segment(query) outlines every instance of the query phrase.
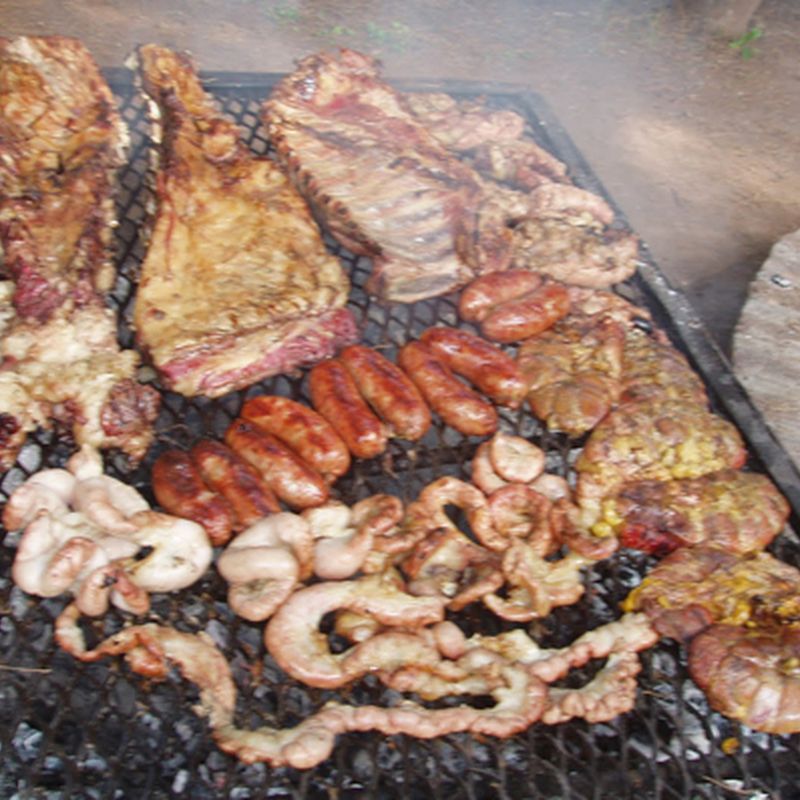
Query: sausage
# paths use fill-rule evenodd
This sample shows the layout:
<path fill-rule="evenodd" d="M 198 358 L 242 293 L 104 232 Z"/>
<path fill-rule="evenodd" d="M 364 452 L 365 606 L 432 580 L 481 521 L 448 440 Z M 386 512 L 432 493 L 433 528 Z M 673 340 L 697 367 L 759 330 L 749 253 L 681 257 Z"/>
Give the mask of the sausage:
<path fill-rule="evenodd" d="M 494 407 L 457 378 L 442 360 L 420 341 L 411 341 L 401 348 L 398 354 L 398 363 L 414 382 L 429 405 L 442 419 L 448 425 L 466 435 L 484 436 L 494 434 L 498 425 L 498 416 Z"/>
<path fill-rule="evenodd" d="M 266 395 L 246 400 L 240 413 L 241 418 L 251 421 L 260 428 L 278 438 L 311 466 L 322 474 L 323 478 L 330 483 L 347 472 L 351 463 L 350 451 L 344 441 L 329 422 L 316 411 L 303 404 L 282 396 Z"/>
<path fill-rule="evenodd" d="M 516 299 L 504 302 L 491 309 L 481 324 L 481 332 L 488 338 L 501 343 L 510 343 L 532 337 L 548 329 L 560 319 L 567 315 L 570 309 L 570 296 L 564 284 L 553 282 L 545 282 L 536 289 Z"/>
<path fill-rule="evenodd" d="M 489 314 L 493 307 L 505 302 L 516 299 L 539 288 L 543 280 L 540 274 L 526 270 L 518 269 L 488 273 L 476 279 L 464 288 L 460 297 L 458 309 L 459 315 L 463 320 L 471 322 L 482 322 Z"/>
<path fill-rule="evenodd" d="M 446 327 L 432 327 L 423 332 L 419 339 L 444 361 L 451 370 L 467 379 L 478 389 L 498 404 L 518 409 L 527 393 L 528 387 L 514 359 L 495 345 L 476 335 L 463 330 Z"/>
<path fill-rule="evenodd" d="M 235 513 L 235 530 L 242 530 L 266 516 L 281 511 L 280 505 L 273 491 L 254 468 L 225 444 L 213 440 L 203 439 L 190 450 L 190 455 L 207 485 L 227 499 Z"/>
<path fill-rule="evenodd" d="M 338 359 L 329 359 L 316 365 L 310 370 L 308 386 L 312 404 L 317 411 L 330 422 L 345 442 L 353 456 L 366 459 L 374 458 L 384 452 L 387 446 L 387 432 L 382 422 L 370 409 L 344 365 Z"/>
<path fill-rule="evenodd" d="M 430 410 L 417 387 L 404 371 L 376 350 L 356 343 L 343 349 L 338 357 L 353 379 L 361 395 L 384 422 L 388 425 L 391 435 L 414 441 L 423 437 L 431 425 Z"/>
<path fill-rule="evenodd" d="M 329 496 L 328 485 L 321 475 L 278 439 L 247 420 L 237 419 L 228 427 L 224 438 L 227 445 L 254 467 L 277 497 L 293 509 L 302 509 L 318 506 L 327 501 Z"/>
<path fill-rule="evenodd" d="M 197 467 L 187 452 L 174 449 L 165 452 L 154 462 L 151 473 L 151 481 L 155 497 L 160 506 L 169 513 L 198 523 L 204 527 L 212 544 L 216 546 L 224 544 L 232 537 L 235 520 L 234 510 L 226 499 L 206 485 Z"/>

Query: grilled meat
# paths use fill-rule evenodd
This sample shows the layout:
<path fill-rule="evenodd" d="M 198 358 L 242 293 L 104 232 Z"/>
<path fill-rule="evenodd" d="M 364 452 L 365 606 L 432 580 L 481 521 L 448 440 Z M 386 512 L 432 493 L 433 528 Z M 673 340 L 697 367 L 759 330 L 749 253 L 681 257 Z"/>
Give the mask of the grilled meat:
<path fill-rule="evenodd" d="M 480 173 L 520 190 L 529 190 L 550 182 L 564 182 L 568 180 L 566 166 L 552 155 L 530 139 L 523 138 L 511 141 L 487 141 L 476 148 L 472 155 L 472 163 Z"/>
<path fill-rule="evenodd" d="M 765 475 L 725 469 L 698 478 L 667 481 L 640 481 L 625 486 L 618 495 L 603 504 L 603 516 L 623 545 L 662 556 L 678 547 L 706 542 L 736 553 L 744 553 L 763 549 L 781 532 L 789 514 L 789 504 Z"/>
<path fill-rule="evenodd" d="M 113 313 L 106 308 L 89 307 L 60 313 L 44 324 L 16 321 L 2 338 L 0 349 L 3 360 L 0 369 L 0 407 L 5 423 L 0 438 L 0 469 L 9 469 L 28 433 L 38 427 L 48 428 L 55 422 L 70 429 L 77 445 L 88 444 L 100 449 L 120 448 L 135 462 L 143 457 L 153 438 L 153 425 L 160 403 L 159 396 L 152 388 L 138 383 L 135 378 L 140 356 L 133 350 L 120 350 L 116 338 L 116 324 Z"/>
<path fill-rule="evenodd" d="M 389 435 L 414 441 L 421 439 L 429 429 L 431 422 L 431 413 L 420 392 L 405 372 L 393 362 L 377 350 L 363 345 L 353 345 L 341 351 L 340 360 L 355 382 L 359 392 L 388 428 Z"/>
<path fill-rule="evenodd" d="M 753 626 L 796 626 L 800 620 L 800 570 L 764 552 L 737 554 L 709 545 L 701 544 L 694 547 L 680 548 L 662 560 L 627 597 L 623 605 L 624 611 L 643 611 L 649 618 L 660 635 L 686 641 L 712 623 Z"/>
<path fill-rule="evenodd" d="M 474 171 L 445 149 L 429 131 L 407 111 L 399 94 L 381 80 L 375 60 L 345 49 L 339 55 L 321 54 L 302 59 L 295 71 L 277 84 L 264 108 L 264 117 L 281 162 L 336 238 L 352 251 L 373 257 L 373 269 L 368 288 L 386 300 L 409 302 L 449 292 L 468 282 L 475 274 L 506 268 L 510 254 L 510 230 L 484 211 L 482 182 Z"/>
<path fill-rule="evenodd" d="M 212 550 L 202 526 L 151 510 L 146 500 L 136 489 L 104 473 L 101 455 L 89 446 L 85 446 L 68 460 L 66 469 L 48 469 L 36 473 L 15 490 L 3 514 L 3 523 L 10 529 L 23 529 L 11 572 L 14 582 L 25 591 L 43 597 L 54 597 L 68 591 L 75 595 L 81 613 L 99 615 L 106 612 L 110 601 L 122 609 L 143 614 L 150 608 L 147 592 L 163 592 L 187 587 L 203 574 L 211 562 Z"/>
<path fill-rule="evenodd" d="M 113 96 L 89 53 L 77 40 L 56 36 L 0 40 L 0 233 L 4 252 L 4 272 L 16 282 L 13 305 L 19 317 L 44 323 L 64 303 L 86 304 L 111 288 L 115 276 L 109 247 L 114 219 L 112 188 L 115 170 L 124 163 L 129 134 L 115 107 Z"/>
<path fill-rule="evenodd" d="M 570 314 L 558 321 L 550 328 L 524 342 L 520 347 L 517 360 L 519 368 L 528 383 L 528 401 L 534 414 L 545 422 L 549 429 L 564 431 L 574 436 L 580 436 L 597 425 L 606 415 L 619 396 L 625 334 L 623 325 L 608 314 L 599 313 L 594 315 Z"/>
<path fill-rule="evenodd" d="M 685 356 L 668 342 L 665 336 L 658 331 L 649 332 L 631 325 L 626 331 L 623 365 L 622 399 L 626 401 L 643 400 L 654 397 L 676 399 L 691 404 L 707 405 L 708 399 L 702 379 L 690 366 Z"/>
<path fill-rule="evenodd" d="M 162 508 L 173 515 L 192 520 L 203 526 L 213 546 L 223 545 L 231 538 L 236 520 L 235 512 L 226 498 L 206 484 L 199 468 L 189 454 L 178 449 L 164 451 L 153 464 L 151 476 L 152 487 L 156 500 Z"/>
<path fill-rule="evenodd" d="M 264 118 L 281 162 L 335 237 L 353 252 L 373 257 L 373 270 L 367 289 L 387 300 L 410 302 L 455 290 L 479 274 L 514 267 L 544 271 L 562 281 L 589 286 L 608 286 L 629 277 L 636 269 L 637 241 L 626 232 L 610 229 L 614 212 L 600 196 L 569 183 L 564 165 L 524 135 L 524 124 L 516 113 L 487 109 L 477 102 L 460 102 L 439 93 L 401 94 L 382 81 L 375 61 L 355 51 L 343 50 L 338 55 L 316 54 L 301 61 L 296 70 L 277 85 L 264 108 Z"/>
<path fill-rule="evenodd" d="M 514 111 L 489 109 L 480 100 L 459 102 L 448 94 L 437 92 L 410 92 L 402 95 L 401 100 L 405 108 L 424 125 L 443 146 L 450 150 L 464 153 L 487 143 L 504 144 L 517 141 L 523 134 L 525 127 L 525 119 Z"/>
<path fill-rule="evenodd" d="M 92 57 L 79 41 L 63 36 L 29 37 L 23 36 L 12 40 L 0 39 L 0 58 L 3 62 L 0 77 L 0 189 L 4 196 L 22 196 L 34 190 L 46 192 L 59 187 L 64 176 L 84 166 L 96 165 L 114 168 L 123 165 L 128 139 L 127 130 L 116 109 L 113 96 Z"/>
<path fill-rule="evenodd" d="M 331 483 L 346 473 L 351 466 L 351 456 L 346 444 L 329 422 L 316 411 L 301 403 L 282 396 L 262 395 L 251 398 L 245 402 L 240 412 L 241 417 L 279 439 Z"/>
<path fill-rule="evenodd" d="M 512 264 L 515 268 L 536 270 L 562 281 L 590 287 L 606 287 L 630 277 L 635 272 L 638 253 L 637 238 L 625 231 L 609 228 L 614 219 L 613 210 L 599 195 L 571 184 L 565 165 L 525 134 L 524 120 L 514 112 L 488 108 L 479 100 L 457 100 L 443 93 L 408 93 L 401 95 L 401 101 L 445 148 L 464 157 L 481 177 L 484 191 L 495 206 L 498 221 L 512 227 Z"/>
<path fill-rule="evenodd" d="M 664 334 L 654 327 L 646 312 L 613 293 L 602 290 L 555 284 L 565 295 L 570 312 L 551 322 L 542 314 L 542 323 L 551 326 L 521 343 L 518 354 L 518 363 L 529 384 L 529 402 L 535 415 L 546 422 L 549 428 L 578 436 L 592 429 L 618 402 L 682 400 L 688 404 L 706 406 L 707 398 L 702 382 L 681 353 L 670 344 Z M 512 277 L 520 271 L 513 270 L 503 274 Z M 552 310 L 553 316 L 561 312 L 556 305 Z"/>
<path fill-rule="evenodd" d="M 641 609 L 651 618 L 654 628 L 663 636 L 689 641 L 688 664 L 690 675 L 707 696 L 714 709 L 757 730 L 773 733 L 795 733 L 800 731 L 800 678 L 797 666 L 800 649 L 800 571 L 764 552 L 741 555 L 713 547 L 700 546 L 680 549 L 663 560 L 628 597 L 623 605 L 626 610 Z"/>
<path fill-rule="evenodd" d="M 313 407 L 322 417 L 326 419 L 345 443 L 351 454 L 357 458 L 368 459 L 376 457 L 384 452 L 388 443 L 389 429 L 369 405 L 353 377 L 341 360 L 333 358 L 315 366 L 309 373 L 308 388 Z"/>
<path fill-rule="evenodd" d="M 599 318 L 619 325 L 623 335 L 618 390 L 619 402 L 593 431 L 575 465 L 578 475 L 577 492 L 581 505 L 592 506 L 597 500 L 615 495 L 627 484 L 643 481 L 665 481 L 697 478 L 728 468 L 737 469 L 743 466 L 746 456 L 744 445 L 735 425 L 709 411 L 707 396 L 701 381 L 692 371 L 686 360 L 668 341 L 664 333 L 654 327 L 646 314 L 638 316 L 636 307 L 603 293 L 588 293 L 580 288 L 572 291 L 573 308 L 589 311 L 601 306 L 590 318 Z"/>
<path fill-rule="evenodd" d="M 446 362 L 420 341 L 412 340 L 399 350 L 397 363 L 411 378 L 430 407 L 445 424 L 468 436 L 483 436 L 493 434 L 497 429 L 499 420 L 496 409 L 475 391 L 457 378 Z"/>
<path fill-rule="evenodd" d="M 800 630 L 796 627 L 757 628 L 751 629 L 744 626 L 712 625 L 693 639 L 689 648 L 688 666 L 692 678 L 707 695 L 712 708 L 756 730 L 776 734 L 800 733 L 800 675 L 797 664 L 800 651 Z"/>
<path fill-rule="evenodd" d="M 577 492 L 581 504 L 609 496 L 631 481 L 694 478 L 725 468 L 738 468 L 744 465 L 746 453 L 740 434 L 731 423 L 701 406 L 668 399 L 622 403 L 604 418 L 592 432 L 575 465 L 578 475 Z"/>
<path fill-rule="evenodd" d="M 0 469 L 9 469 L 30 430 L 57 422 L 71 427 L 76 443 L 102 448 L 118 447 L 136 461 L 148 450 L 159 403 L 157 392 L 135 382 L 138 354 L 118 347 L 116 317 L 105 303 L 105 294 L 114 283 L 111 243 L 114 214 L 112 191 L 115 171 L 123 161 L 128 133 L 115 107 L 111 93 L 89 53 L 74 39 L 55 36 L 0 40 L 0 242 L 4 255 L 4 274 L 11 279 L 0 288 Z"/>
<path fill-rule="evenodd" d="M 319 231 L 301 197 L 268 157 L 254 157 L 240 138 L 239 129 L 219 113 L 187 57 L 150 44 L 138 50 L 143 87 L 151 99 L 153 112 L 160 125 L 161 161 L 157 185 L 158 210 L 139 285 L 134 320 L 139 342 L 148 352 L 167 387 L 185 395 L 218 396 L 331 355 L 341 345 L 356 340 L 355 320 L 345 307 L 350 285 L 337 259 L 326 251 Z"/>
<path fill-rule="evenodd" d="M 233 510 L 235 518 L 234 530 L 249 526 L 262 518 L 280 511 L 280 506 L 276 496 L 256 469 L 221 442 L 209 439 L 202 439 L 191 448 L 190 455 L 199 470 L 205 484 L 227 500 Z"/>
<path fill-rule="evenodd" d="M 428 348 L 452 371 L 465 379 L 497 405 L 518 409 L 525 395 L 526 385 L 516 364 L 510 355 L 494 344 L 469 331 L 438 325 L 427 328 L 420 334 L 419 341 Z"/>
<path fill-rule="evenodd" d="M 575 224 L 570 219 L 556 218 L 552 214 L 549 218 L 526 218 L 514 229 L 512 255 L 512 267 L 533 269 L 561 281 L 591 288 L 604 288 L 628 279 L 637 269 L 638 241 L 632 234 L 616 229 L 597 230 L 590 227 Z"/>
<path fill-rule="evenodd" d="M 427 92 L 414 92 L 402 95 L 403 104 L 433 135 L 447 149 L 466 154 L 474 167 L 484 176 L 526 192 L 546 183 L 568 181 L 566 165 L 525 135 L 525 119 L 514 111 L 490 109 L 481 99 L 458 101 L 445 93 Z"/>

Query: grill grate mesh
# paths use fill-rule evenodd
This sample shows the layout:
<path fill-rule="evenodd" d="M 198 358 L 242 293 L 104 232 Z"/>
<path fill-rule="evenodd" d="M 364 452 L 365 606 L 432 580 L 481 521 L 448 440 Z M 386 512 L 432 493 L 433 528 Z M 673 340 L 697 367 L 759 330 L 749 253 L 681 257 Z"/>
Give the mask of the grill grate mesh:
<path fill-rule="evenodd" d="M 504 741 L 457 734 L 430 741 L 362 734 L 342 735 L 330 760 L 307 772 L 240 763 L 216 750 L 204 722 L 191 711 L 197 693 L 173 672 L 165 682 L 151 682 L 132 674 L 120 660 L 81 665 L 53 644 L 53 622 L 66 601 L 31 598 L 12 585 L 10 574 L 17 538 L 6 534 L 0 554 L 0 796 L 47 798 L 328 798 L 549 798 L 800 798 L 800 738 L 757 735 L 710 711 L 702 694 L 688 678 L 681 648 L 666 641 L 645 653 L 636 709 L 612 722 L 592 725 L 577 720 L 554 728 L 536 724 L 523 734 Z M 175 595 L 153 597 L 152 618 L 186 631 L 206 631 L 227 655 L 238 687 L 237 723 L 241 726 L 294 725 L 334 695 L 289 681 L 262 648 L 262 627 L 239 620 L 226 608 L 224 582 L 213 572 L 192 588 Z M 148 178 L 149 142 L 144 102 L 127 83 L 114 84 L 132 137 L 131 161 L 120 173 L 118 245 L 119 277 L 111 298 L 121 313 L 120 340 L 127 348 L 133 345 L 129 322 L 152 199 Z M 432 478 L 445 474 L 463 477 L 477 441 L 436 425 L 417 446 L 393 441 L 384 458 L 358 464 L 336 487 L 340 499 L 350 503 L 381 490 L 410 501 Z M 152 501 L 148 478 L 151 462 L 168 446 L 186 447 L 203 436 L 220 437 L 247 397 L 269 391 L 308 401 L 303 375 L 283 376 L 214 401 L 186 398 L 165 392 L 156 443 L 143 465 L 131 471 L 120 456 L 107 456 L 107 471 L 132 483 Z M 650 564 L 643 555 L 623 552 L 593 569 L 584 598 L 530 628 L 546 646 L 564 645 L 585 630 L 618 617 L 618 605 Z M 350 271 L 353 288 L 350 301 L 366 340 L 393 357 L 397 347 L 433 323 L 457 324 L 453 297 L 387 308 L 372 302 L 362 289 L 370 264 L 325 239 Z M 241 82 L 208 81 L 224 111 L 236 119 L 255 153 L 268 153 L 269 145 L 258 118 L 259 103 L 270 87 L 268 76 Z M 16 465 L 0 480 L 0 501 L 39 468 L 62 465 L 73 449 L 69 440 L 50 431 L 32 434 Z M 532 438 L 548 452 L 548 470 L 567 474 L 577 446 L 564 437 L 547 433 L 528 413 L 501 410 L 503 428 Z M 570 166 L 577 182 L 602 192 L 583 163 L 571 159 L 571 143 L 550 140 L 542 124 L 512 93 L 500 93 L 489 101 L 527 113 L 533 131 Z M 369 677 L 335 696 L 359 703 L 388 701 L 390 693 Z M 97 637 L 109 635 L 126 622 L 114 611 L 92 626 Z M 785 534 L 775 553 L 797 564 L 798 544 Z M 472 610 L 469 625 L 499 624 Z M 735 737 L 739 749 L 725 755 L 721 744 Z M 646 306 L 640 285 L 631 289 Z"/>

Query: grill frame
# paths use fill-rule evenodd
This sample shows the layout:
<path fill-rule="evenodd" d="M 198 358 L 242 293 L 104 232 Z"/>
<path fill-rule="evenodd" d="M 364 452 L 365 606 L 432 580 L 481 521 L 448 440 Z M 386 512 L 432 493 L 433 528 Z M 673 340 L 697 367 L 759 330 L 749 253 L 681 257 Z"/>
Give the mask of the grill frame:
<path fill-rule="evenodd" d="M 575 798 L 794 797 L 800 782 L 800 736 L 776 737 L 751 732 L 709 710 L 705 699 L 687 677 L 684 654 L 674 642 L 663 642 L 644 654 L 636 709 L 612 722 L 593 726 L 577 721 L 550 728 L 537 724 L 521 735 L 501 742 L 458 734 L 431 741 L 363 734 L 342 735 L 330 760 L 307 772 L 242 765 L 216 750 L 203 722 L 190 711 L 197 694 L 174 673 L 162 684 L 150 684 L 113 659 L 90 665 L 78 663 L 52 644 L 52 622 L 66 601 L 29 598 L 10 584 L 15 537 L 6 535 L 0 550 L 0 675 L 0 797 L 320 797 Z M 749 447 L 751 467 L 768 473 L 790 501 L 795 530 L 800 510 L 800 474 L 771 432 L 684 296 L 673 288 L 643 245 L 640 270 L 622 292 L 645 305 L 707 383 L 715 410 L 735 422 Z M 225 604 L 224 582 L 214 573 L 176 597 L 155 596 L 152 616 L 187 631 L 205 630 L 226 647 L 240 692 L 237 721 L 242 726 L 272 723 L 292 724 L 334 695 L 288 682 L 262 648 L 261 627 L 233 618 Z M 153 195 L 147 185 L 144 107 L 126 70 L 105 71 L 133 133 L 131 162 L 121 170 L 117 237 L 120 277 L 110 300 L 121 309 L 120 342 L 133 346 L 127 318 L 138 268 L 144 253 L 147 210 Z M 390 490 L 410 500 L 428 479 L 445 473 L 466 477 L 465 467 L 477 442 L 437 427 L 418 449 L 394 442 L 387 460 L 357 464 L 352 479 L 341 486 L 340 497 L 349 503 L 372 492 Z M 113 453 L 106 459 L 109 471 L 127 479 L 153 501 L 148 484 L 149 466 L 164 447 L 189 444 L 204 431 L 219 435 L 248 395 L 270 391 L 307 399 L 302 377 L 281 377 L 216 401 L 191 401 L 166 393 L 157 442 L 140 468 L 131 470 Z M 459 81 L 397 81 L 399 90 L 443 91 L 458 97 L 486 96 L 492 105 L 516 109 L 528 119 L 533 136 L 566 164 L 576 184 L 605 196 L 626 228 L 628 223 L 542 97 L 520 86 Z M 585 599 L 538 626 L 545 644 L 564 644 L 586 627 L 614 617 L 617 604 L 651 562 L 643 556 L 625 552 L 594 570 Z M 456 323 L 453 298 L 441 298 L 383 312 L 359 289 L 370 263 L 347 253 L 326 236 L 326 240 L 354 275 L 353 306 L 368 342 L 391 346 L 434 321 Z M 247 131 L 246 139 L 256 152 L 267 152 L 266 136 L 252 114 L 281 74 L 200 73 L 205 85 Z M 17 465 L 0 479 L 0 496 L 4 499 L 31 471 L 63 463 L 71 444 L 52 432 L 33 434 Z M 524 412 L 501 412 L 504 425 L 543 442 L 551 455 L 549 465 L 566 469 L 577 445 L 547 433 Z M 377 683 L 367 679 L 335 696 L 366 703 L 389 695 Z M 790 530 L 772 548 L 775 554 L 800 567 L 800 542 Z M 91 627 L 96 635 L 108 635 L 127 621 L 114 612 Z M 255 677 L 248 663 L 263 657 L 262 669 Z M 726 755 L 722 743 L 736 739 L 739 748 Z M 387 465 L 401 477 L 387 484 Z"/>

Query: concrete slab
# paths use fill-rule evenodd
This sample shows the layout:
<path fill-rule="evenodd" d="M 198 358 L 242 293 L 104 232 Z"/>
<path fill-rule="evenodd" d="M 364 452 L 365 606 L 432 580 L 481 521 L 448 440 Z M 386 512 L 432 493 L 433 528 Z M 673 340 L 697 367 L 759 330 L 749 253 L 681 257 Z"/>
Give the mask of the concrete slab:
<path fill-rule="evenodd" d="M 752 282 L 733 338 L 733 362 L 738 377 L 764 416 L 769 426 L 796 464 L 800 464 L 800 333 L 800 229 L 781 238 L 773 247 L 769 256 Z"/>

